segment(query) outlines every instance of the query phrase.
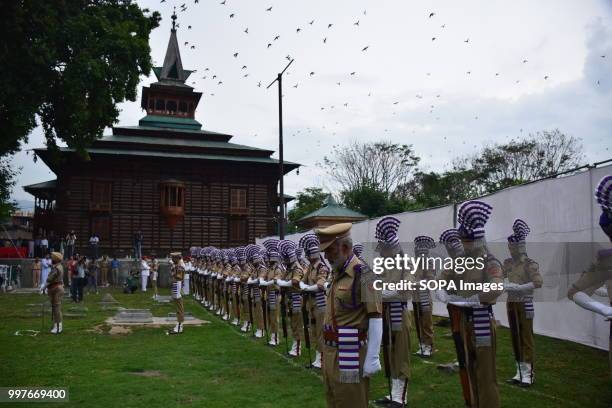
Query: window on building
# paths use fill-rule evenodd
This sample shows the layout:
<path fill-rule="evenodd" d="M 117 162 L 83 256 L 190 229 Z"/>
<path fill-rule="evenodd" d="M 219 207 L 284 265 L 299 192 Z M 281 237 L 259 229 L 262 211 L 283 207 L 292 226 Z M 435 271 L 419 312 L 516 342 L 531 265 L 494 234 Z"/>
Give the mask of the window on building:
<path fill-rule="evenodd" d="M 176 101 L 170 100 L 166 102 L 166 108 L 167 110 L 170 115 L 175 115 L 177 110 L 177 105 Z"/>
<path fill-rule="evenodd" d="M 95 217 L 91 219 L 91 229 L 90 234 L 95 234 L 99 237 L 102 244 L 108 244 L 111 237 L 111 225 L 110 216 L 105 216 L 101 217 Z"/>
<path fill-rule="evenodd" d="M 184 101 L 180 101 L 179 104 L 179 113 L 183 114 L 183 115 L 187 113 L 187 103 Z"/>
<path fill-rule="evenodd" d="M 176 207 L 184 207 L 184 186 L 182 183 L 172 182 L 168 182 L 166 183 L 162 183 L 161 188 L 161 205 L 163 208 Z"/>
<path fill-rule="evenodd" d="M 96 211 L 109 211 L 111 207 L 112 183 L 108 182 L 94 181 L 92 184 L 91 196 L 90 205 L 90 209 Z"/>
<path fill-rule="evenodd" d="M 158 111 L 165 111 L 165 100 L 161 99 L 157 99 L 156 102 L 155 110 Z"/>
<path fill-rule="evenodd" d="M 247 241 L 248 237 L 247 219 L 237 218 L 239 219 L 230 219 L 230 226 L 229 237 L 231 242 L 242 242 Z"/>
<path fill-rule="evenodd" d="M 148 106 L 150 110 L 154 110 L 155 106 L 155 99 L 151 98 L 150 97 L 149 101 Z"/>
<path fill-rule="evenodd" d="M 230 191 L 230 209 L 247 209 L 247 193 L 246 189 L 242 188 L 232 188 Z"/>

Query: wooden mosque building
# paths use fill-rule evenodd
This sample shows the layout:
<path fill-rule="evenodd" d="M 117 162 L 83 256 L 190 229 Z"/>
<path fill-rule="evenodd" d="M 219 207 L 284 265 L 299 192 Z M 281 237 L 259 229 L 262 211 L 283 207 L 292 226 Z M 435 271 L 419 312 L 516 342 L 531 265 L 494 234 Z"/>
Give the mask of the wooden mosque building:
<path fill-rule="evenodd" d="M 141 108 L 147 112 L 136 126 L 116 126 L 110 134 L 96 141 L 87 150 L 91 160 L 82 161 L 71 148 L 60 148 L 59 158 L 44 148 L 34 149 L 35 153 L 56 175 L 57 179 L 24 187 L 35 199 L 34 234 L 63 236 L 72 230 L 78 235 L 77 250 L 84 250 L 92 233 L 100 237 L 100 254 L 123 256 L 131 253 L 135 234 L 140 230 L 143 235 L 143 254 L 165 255 L 172 250 L 185 250 L 191 246 L 207 246 L 227 247 L 254 242 L 255 238 L 276 234 L 280 204 L 277 191 L 279 179 L 279 162 L 271 157 L 273 151 L 231 143 L 231 135 L 204 130 L 194 116 L 202 95 L 185 83 L 192 71 L 183 68 L 175 29 L 173 24 L 163 66 L 153 68 L 158 81 L 142 89 Z M 298 168 L 296 163 L 284 162 L 284 174 Z"/>

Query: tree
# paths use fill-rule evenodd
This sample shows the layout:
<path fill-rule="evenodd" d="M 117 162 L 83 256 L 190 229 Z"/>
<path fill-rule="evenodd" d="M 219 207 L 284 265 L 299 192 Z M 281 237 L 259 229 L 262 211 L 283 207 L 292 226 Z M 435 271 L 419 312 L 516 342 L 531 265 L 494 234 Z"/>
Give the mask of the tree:
<path fill-rule="evenodd" d="M 412 180 L 408 183 L 399 187 L 396 191 L 396 195 L 408 202 L 407 209 L 420 209 L 434 207 L 467 200 L 478 195 L 478 174 L 472 170 L 451 170 L 443 173 L 427 172 L 417 172 Z"/>
<path fill-rule="evenodd" d="M 511 186 L 543 178 L 578 167 L 584 159 L 583 148 L 578 138 L 563 134 L 560 130 L 556 129 L 551 131 L 543 131 L 532 134 L 523 139 L 516 139 L 504 144 L 496 144 L 492 146 L 487 146 L 473 155 L 457 159 L 453 163 L 453 170 L 461 172 L 471 170 L 477 174 L 478 190 L 481 194 L 488 193 Z"/>
<path fill-rule="evenodd" d="M 329 194 L 324 192 L 321 188 L 315 187 L 309 187 L 304 189 L 304 191 L 297 193 L 295 205 L 292 209 L 288 211 L 288 217 L 289 223 L 287 227 L 287 232 L 296 232 L 298 229 L 295 222 L 306 215 L 323 207 L 324 202 Z"/>
<path fill-rule="evenodd" d="M 18 171 L 12 167 L 10 161 L 6 158 L 0 157 L 0 222 L 5 221 L 16 208 L 16 203 L 11 200 L 11 193 L 15 183 L 15 178 Z"/>
<path fill-rule="evenodd" d="M 412 175 L 420 159 L 415 155 L 411 145 L 401 145 L 386 141 L 365 143 L 353 142 L 347 147 L 334 147 L 332 158 L 325 156 L 322 164 L 328 171 L 330 175 L 344 191 L 359 191 L 363 189 L 376 189 L 388 196 L 399 186 L 408 181 Z"/>
<path fill-rule="evenodd" d="M 401 197 L 394 195 L 388 195 L 381 190 L 370 186 L 365 186 L 351 190 L 344 190 L 340 193 L 343 204 L 348 208 L 366 215 L 371 218 L 393 213 L 398 213 L 406 210 L 409 203 Z"/>
<path fill-rule="evenodd" d="M 102 135 L 103 130 L 117 121 L 119 113 L 116 105 L 125 100 L 135 101 L 140 75 L 148 75 L 151 69 L 149 34 L 159 23 L 160 15 L 141 8 L 130 0 L 58 0 L 38 1 L 25 0 L 5 2 L 0 17 L 0 111 L 0 157 L 16 152 L 40 119 L 49 148 L 57 148 L 57 138 L 86 156 L 85 148 Z"/>

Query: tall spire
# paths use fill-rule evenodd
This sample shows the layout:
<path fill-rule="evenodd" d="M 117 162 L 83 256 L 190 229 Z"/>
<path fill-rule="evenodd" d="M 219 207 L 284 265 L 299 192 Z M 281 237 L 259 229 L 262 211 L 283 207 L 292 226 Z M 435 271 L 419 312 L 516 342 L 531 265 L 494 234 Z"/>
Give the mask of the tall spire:
<path fill-rule="evenodd" d="M 185 81 L 188 75 L 183 69 L 176 33 L 176 20 L 177 18 L 175 10 L 172 15 L 172 26 L 171 33 L 163 65 L 160 76 L 160 80 L 168 79 L 173 80 L 177 80 L 183 82 Z"/>

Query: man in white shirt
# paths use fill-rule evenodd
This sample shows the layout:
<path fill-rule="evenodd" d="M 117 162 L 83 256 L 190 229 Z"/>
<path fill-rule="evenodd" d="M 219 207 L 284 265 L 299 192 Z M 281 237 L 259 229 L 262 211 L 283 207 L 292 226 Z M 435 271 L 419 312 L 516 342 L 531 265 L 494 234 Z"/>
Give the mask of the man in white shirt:
<path fill-rule="evenodd" d="M 52 262 L 48 253 L 47 253 L 43 259 L 41 260 L 42 270 L 42 275 L 40 280 L 41 284 L 41 289 L 43 288 L 47 280 L 49 274 L 51 270 Z"/>
<path fill-rule="evenodd" d="M 140 270 L 141 272 L 141 278 L 142 292 L 146 292 L 148 281 L 148 280 L 150 273 L 150 267 L 145 256 L 141 260 Z"/>

